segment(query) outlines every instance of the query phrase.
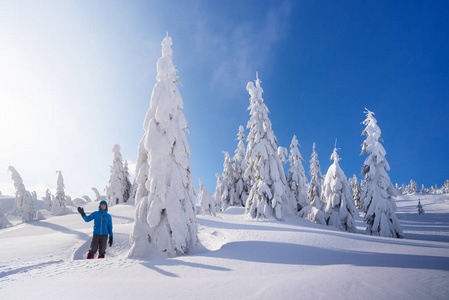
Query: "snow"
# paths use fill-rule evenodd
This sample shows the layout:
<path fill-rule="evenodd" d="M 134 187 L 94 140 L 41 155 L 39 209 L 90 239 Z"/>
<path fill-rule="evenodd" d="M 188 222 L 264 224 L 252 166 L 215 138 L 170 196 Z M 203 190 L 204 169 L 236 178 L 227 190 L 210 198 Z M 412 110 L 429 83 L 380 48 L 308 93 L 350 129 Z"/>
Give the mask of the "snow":
<path fill-rule="evenodd" d="M 129 238 L 134 220 L 135 206 L 128 204 L 120 204 L 110 208 L 114 224 L 114 246 L 107 248 L 106 259 L 84 260 L 92 237 L 92 224 L 84 222 L 73 206 L 68 206 L 68 214 L 53 216 L 43 209 L 44 220 L 22 223 L 20 217 L 9 216 L 14 226 L 0 230 L 0 299 L 78 299 L 87 295 L 94 299 L 296 299 L 431 299 L 449 299 L 449 195 L 404 195 L 396 198 L 397 216 L 406 237 L 402 240 L 367 235 L 364 231 L 366 227 L 361 216 L 355 216 L 358 233 L 343 232 L 332 227 L 316 224 L 295 216 L 285 217 L 284 221 L 251 219 L 242 207 L 231 207 L 216 216 L 197 215 L 198 236 L 204 248 L 197 249 L 188 255 L 174 258 L 148 260 L 126 258 L 130 247 Z M 3 212 L 13 204 L 14 197 L 0 196 Z M 98 203 L 87 203 L 84 208 L 88 214 L 98 208 Z M 416 207 L 419 198 L 427 213 L 419 216 Z"/>

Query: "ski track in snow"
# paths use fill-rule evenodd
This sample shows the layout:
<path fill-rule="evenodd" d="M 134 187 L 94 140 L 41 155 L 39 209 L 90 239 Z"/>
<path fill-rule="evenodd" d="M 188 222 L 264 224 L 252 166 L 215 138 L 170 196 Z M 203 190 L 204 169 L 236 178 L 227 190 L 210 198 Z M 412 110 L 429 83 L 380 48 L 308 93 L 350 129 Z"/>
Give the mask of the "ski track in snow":
<path fill-rule="evenodd" d="M 60 217 L 46 216 L 45 220 L 15 226 L 0 230 L 0 299 L 68 298 L 73 299 L 88 295 L 99 298 L 122 299 L 130 298 L 141 299 L 228 299 L 232 298 L 247 299 L 297 299 L 300 294 L 305 299 L 325 299 L 331 297 L 337 299 L 449 299 L 449 196 L 419 196 L 426 212 L 422 217 L 416 214 L 417 195 L 398 198 L 398 216 L 407 239 L 390 239 L 364 235 L 364 224 L 360 215 L 355 218 L 359 234 L 351 234 L 290 216 L 281 222 L 272 220 L 256 221 L 243 216 L 244 209 L 232 207 L 216 216 L 197 216 L 198 234 L 203 246 L 187 256 L 164 259 L 142 260 L 127 258 L 134 206 L 121 205 L 110 208 L 114 224 L 114 246 L 107 248 L 106 259 L 85 260 L 91 239 L 92 223 L 86 223 L 75 213 L 68 213 Z M 86 211 L 96 210 L 97 202 L 86 205 Z M 100 292 L 97 285 L 107 281 L 108 288 Z"/>

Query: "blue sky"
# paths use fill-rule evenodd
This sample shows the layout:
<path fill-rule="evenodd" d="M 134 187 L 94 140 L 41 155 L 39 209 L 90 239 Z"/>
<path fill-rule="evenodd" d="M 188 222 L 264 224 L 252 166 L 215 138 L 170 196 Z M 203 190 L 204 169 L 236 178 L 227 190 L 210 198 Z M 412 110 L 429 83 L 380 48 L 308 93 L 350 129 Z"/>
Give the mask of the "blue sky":
<path fill-rule="evenodd" d="M 27 188 L 42 193 L 46 187 L 55 189 L 58 169 L 63 173 L 67 192 L 76 197 L 86 194 L 93 198 L 91 186 L 102 190 L 107 185 L 114 143 L 121 144 L 123 158 L 135 163 L 138 143 L 143 134 L 142 126 L 156 77 L 156 62 L 160 56 L 161 42 L 167 31 L 173 39 L 174 60 L 182 85 L 180 89 L 190 130 L 191 163 L 195 187 L 200 176 L 213 194 L 215 187 L 215 173 L 222 173 L 223 150 L 233 154 L 239 125 L 247 126 L 249 97 L 245 88 L 248 81 L 254 80 L 257 71 L 262 82 L 265 103 L 271 111 L 270 118 L 280 146 L 289 147 L 293 135 L 297 136 L 307 172 L 313 142 L 316 142 L 322 173 L 331 165 L 329 159 L 337 137 L 341 166 L 347 177 L 360 173 L 365 156 L 360 156 L 365 107 L 375 112 L 383 136 L 392 182 L 401 184 L 413 179 L 421 186 L 440 185 L 449 177 L 448 138 L 449 82 L 449 22 L 446 16 L 449 6 L 447 1 L 115 1 L 0 1 L 0 171 L 0 191 L 7 193 L 13 188 L 7 166 L 12 165 L 20 172 Z"/>

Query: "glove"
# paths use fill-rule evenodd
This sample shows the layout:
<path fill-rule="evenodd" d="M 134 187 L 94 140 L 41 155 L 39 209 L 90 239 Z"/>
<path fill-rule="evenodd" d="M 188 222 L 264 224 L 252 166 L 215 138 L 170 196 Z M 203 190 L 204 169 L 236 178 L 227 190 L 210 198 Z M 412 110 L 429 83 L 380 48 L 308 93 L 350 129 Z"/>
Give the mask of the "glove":
<path fill-rule="evenodd" d="M 83 208 L 82 207 L 78 207 L 77 209 L 78 211 L 81 215 L 82 216 L 84 217 L 86 215 Z"/>
<path fill-rule="evenodd" d="M 112 247 L 113 241 L 113 237 L 111 236 L 109 236 L 109 246 Z"/>

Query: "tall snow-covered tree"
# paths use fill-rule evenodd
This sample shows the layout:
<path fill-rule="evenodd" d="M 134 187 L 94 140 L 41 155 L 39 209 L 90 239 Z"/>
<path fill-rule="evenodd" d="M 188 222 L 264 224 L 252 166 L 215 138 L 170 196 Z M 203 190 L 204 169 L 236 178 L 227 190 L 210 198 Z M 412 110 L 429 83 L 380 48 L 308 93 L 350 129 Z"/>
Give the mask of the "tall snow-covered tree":
<path fill-rule="evenodd" d="M 44 203 L 44 209 L 49 210 L 47 211 L 51 211 L 52 203 L 50 190 L 48 189 L 47 188 L 45 197 L 43 197 Z"/>
<path fill-rule="evenodd" d="M 57 215 L 62 212 L 66 212 L 66 194 L 65 196 L 63 177 L 61 171 L 57 171 L 58 175 L 56 192 L 55 199 L 54 199 L 51 211 L 52 215 L 56 216 Z"/>
<path fill-rule="evenodd" d="M 322 209 L 321 192 L 321 182 L 323 178 L 320 169 L 320 164 L 318 159 L 318 155 L 316 149 L 316 145 L 314 141 L 313 145 L 313 149 L 309 163 L 310 163 L 310 169 L 309 173 L 311 177 L 308 188 L 307 195 L 309 201 L 310 201 L 311 205 L 315 207 L 320 210 Z"/>
<path fill-rule="evenodd" d="M 374 235 L 386 237 L 402 238 L 404 236 L 395 212 L 396 206 L 392 197 L 396 195 L 394 187 L 386 171 L 390 171 L 390 167 L 385 157 L 386 152 L 381 142 L 381 131 L 374 116 L 373 112 L 366 110 L 366 119 L 362 122 L 366 127 L 362 133 L 367 138 L 363 141 L 361 154 L 368 154 L 362 168 L 363 186 L 361 196 L 361 201 L 363 202 L 365 214 L 365 221 L 367 224 L 367 231 L 370 235 Z"/>
<path fill-rule="evenodd" d="M 127 191 L 124 167 L 123 165 L 122 156 L 120 152 L 120 147 L 117 143 L 113 147 L 112 151 L 114 155 L 112 166 L 110 172 L 111 173 L 109 181 L 109 185 L 106 191 L 106 195 L 108 206 L 112 206 L 120 203 L 124 203 L 126 197 Z"/>
<path fill-rule="evenodd" d="M 224 156 L 225 156 L 223 165 L 222 182 L 222 187 L 223 185 L 221 204 L 222 202 L 222 211 L 226 210 L 230 206 L 240 205 L 235 189 L 235 179 L 234 166 L 235 164 L 233 160 L 230 156 L 228 152 L 223 151 Z"/>
<path fill-rule="evenodd" d="M 208 215 L 215 215 L 216 210 L 214 201 L 212 196 L 208 188 L 204 186 L 204 184 L 200 177 L 199 181 L 200 185 L 200 189 L 198 193 L 198 199 L 201 210 L 202 213 Z"/>
<path fill-rule="evenodd" d="M 280 159 L 277 153 L 277 139 L 272 129 L 271 122 L 268 117 L 269 111 L 263 100 L 262 95 L 263 91 L 260 85 L 261 82 L 256 73 L 255 85 L 252 81 L 247 84 L 247 90 L 251 96 L 249 109 L 250 111 L 250 119 L 247 126 L 250 130 L 247 140 L 248 142 L 246 156 L 246 160 L 248 165 L 244 176 L 249 179 L 252 184 L 246 204 L 246 213 L 253 218 L 269 218 L 274 217 L 279 220 L 283 218 L 283 206 L 287 199 L 287 183 L 285 173 Z"/>
<path fill-rule="evenodd" d="M 291 142 L 290 146 L 290 150 L 288 159 L 289 163 L 288 178 L 287 182 L 291 192 L 290 195 L 295 200 L 290 203 L 294 205 L 294 209 L 298 212 L 304 207 L 308 205 L 309 203 L 307 196 L 307 180 L 304 169 L 302 163 L 304 160 L 301 155 L 299 149 L 300 146 L 295 135 L 294 135 Z"/>
<path fill-rule="evenodd" d="M 22 178 L 14 167 L 10 166 L 8 169 L 11 173 L 11 177 L 14 182 L 14 185 L 16 189 L 16 194 L 14 206 L 14 211 L 20 214 L 23 222 L 31 222 L 34 218 L 35 212 L 32 197 L 30 193 L 26 189 L 23 182 Z"/>
<path fill-rule="evenodd" d="M 129 253 L 129 257 L 149 257 L 172 256 L 186 254 L 199 244 L 196 220 L 194 190 L 190 164 L 190 150 L 185 133 L 188 129 L 187 121 L 182 110 L 185 107 L 177 86 L 179 82 L 176 69 L 173 63 L 172 39 L 167 35 L 162 42 L 162 54 L 157 63 L 157 81 L 153 89 L 149 109 L 146 115 L 143 126 L 145 133 L 139 145 L 139 152 L 137 174 L 139 187 L 136 197 L 136 208 L 135 221 L 131 235 L 131 241 L 132 245 Z"/>
<path fill-rule="evenodd" d="M 357 230 L 354 221 L 354 216 L 356 212 L 353 202 L 352 192 L 345 175 L 339 164 L 340 158 L 335 147 L 330 159 L 333 160 L 333 164 L 329 168 L 324 179 L 322 191 L 322 197 L 324 205 L 324 211 L 326 222 L 329 225 L 334 226 L 342 230 L 350 232 L 356 232 Z"/>
<path fill-rule="evenodd" d="M 350 180 L 349 178 L 349 183 L 352 190 L 352 192 L 354 203 L 356 207 L 356 208 L 361 209 L 363 208 L 363 204 L 361 201 L 360 196 L 361 192 L 360 183 L 359 183 L 356 175 L 354 173 L 353 176 Z"/>
<path fill-rule="evenodd" d="M 237 200 L 236 202 L 243 206 L 244 206 L 248 197 L 249 193 L 249 188 L 250 184 L 247 179 L 245 179 L 244 175 L 247 165 L 245 157 L 246 153 L 246 150 L 244 142 L 245 138 L 244 131 L 244 127 L 240 125 L 239 127 L 239 131 L 237 135 L 238 144 L 233 159 L 235 163 L 234 167 L 235 181 L 235 189 Z"/>

